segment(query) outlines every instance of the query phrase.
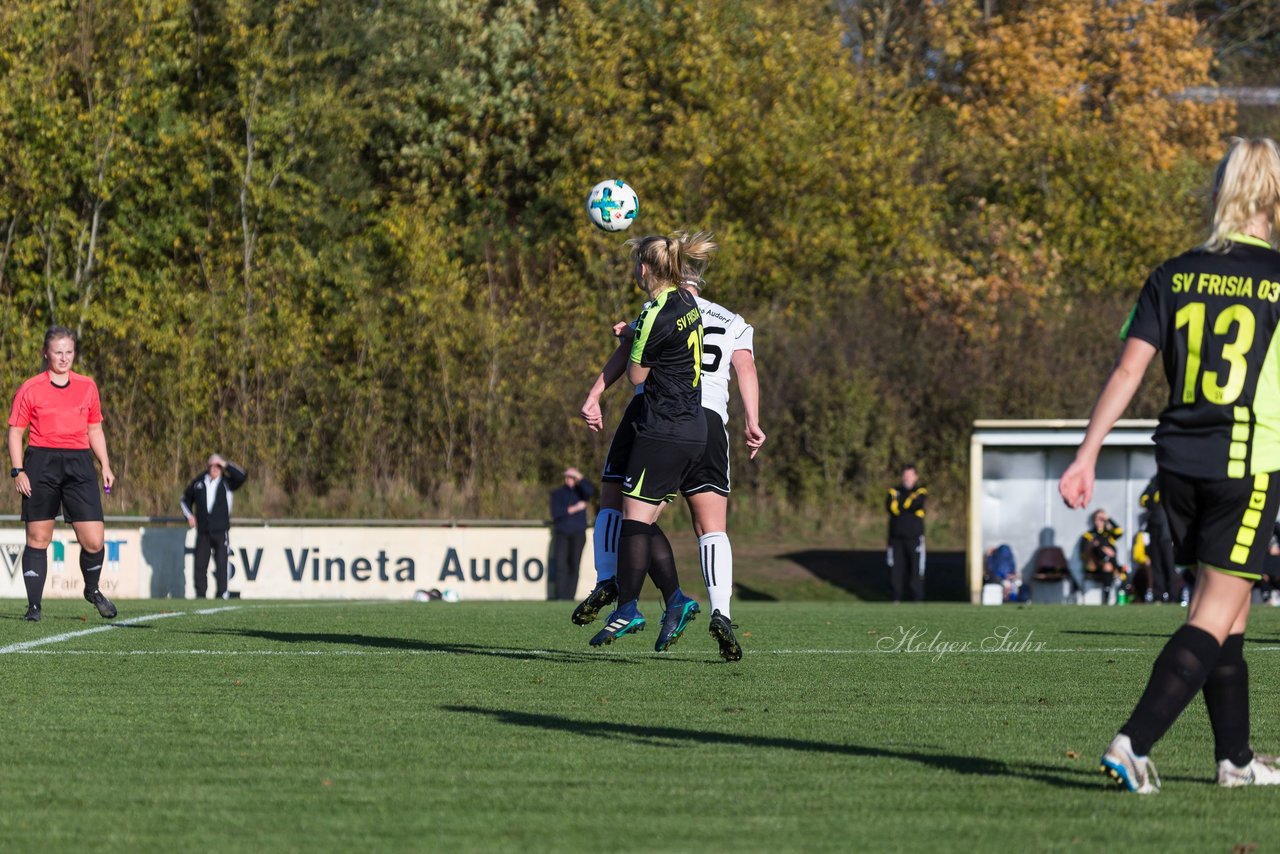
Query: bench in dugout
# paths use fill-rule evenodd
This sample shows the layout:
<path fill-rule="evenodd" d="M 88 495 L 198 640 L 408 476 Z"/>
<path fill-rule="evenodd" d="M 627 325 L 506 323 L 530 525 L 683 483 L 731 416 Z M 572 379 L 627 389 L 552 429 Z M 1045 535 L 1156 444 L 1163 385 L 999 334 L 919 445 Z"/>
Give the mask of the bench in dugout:
<path fill-rule="evenodd" d="M 1075 602 L 1080 591 L 1070 573 L 1066 555 L 1059 546 L 1041 546 L 1036 552 L 1032 561 L 1032 602 L 1046 604 Z"/>

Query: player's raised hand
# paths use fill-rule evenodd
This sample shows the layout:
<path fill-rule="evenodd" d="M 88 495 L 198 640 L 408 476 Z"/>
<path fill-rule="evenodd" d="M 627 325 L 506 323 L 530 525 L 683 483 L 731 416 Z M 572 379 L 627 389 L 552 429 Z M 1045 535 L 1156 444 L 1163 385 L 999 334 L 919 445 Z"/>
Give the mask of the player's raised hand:
<path fill-rule="evenodd" d="M 1059 483 L 1059 492 L 1067 506 L 1076 509 L 1083 509 L 1091 500 L 1095 482 L 1095 464 L 1092 460 L 1077 458 L 1067 469 L 1062 476 Z"/>
<path fill-rule="evenodd" d="M 631 324 L 625 321 L 621 321 L 614 324 L 612 328 L 614 336 L 623 339 L 629 339 L 634 337 L 634 329 Z"/>
<path fill-rule="evenodd" d="M 580 414 L 589 429 L 593 432 L 599 432 L 603 427 L 603 417 L 598 398 L 593 396 L 589 396 L 580 410 Z"/>
<path fill-rule="evenodd" d="M 748 423 L 744 431 L 747 446 L 750 450 L 750 454 L 749 458 L 753 459 L 765 442 L 767 437 L 758 424 L 754 424 Z"/>

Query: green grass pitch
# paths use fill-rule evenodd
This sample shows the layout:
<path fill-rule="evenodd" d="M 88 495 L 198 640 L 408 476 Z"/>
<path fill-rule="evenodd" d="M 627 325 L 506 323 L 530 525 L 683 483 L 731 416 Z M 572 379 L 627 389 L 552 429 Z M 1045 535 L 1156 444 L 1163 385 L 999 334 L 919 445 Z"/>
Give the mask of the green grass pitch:
<path fill-rule="evenodd" d="M 84 602 L 49 601 L 41 624 L 21 622 L 22 602 L 0 601 L 0 696 L 4 705 L 0 851 L 552 851 L 584 850 L 732 851 L 1192 851 L 1275 850 L 1280 844 L 1280 792 L 1268 789 L 1220 790 L 1213 785 L 1212 739 L 1198 698 L 1154 751 L 1165 791 L 1147 799 L 1114 790 L 1096 770 L 1099 753 L 1137 699 L 1157 650 L 1186 613 L 1177 607 L 1098 608 L 745 602 L 734 609 L 746 655 L 738 665 L 719 661 L 703 613 L 669 654 L 653 654 L 659 610 L 648 605 L 649 630 L 599 651 L 586 646 L 593 629 L 571 626 L 564 603 L 262 603 L 122 602 L 116 628 L 85 634 L 106 624 Z M 1280 610 L 1258 607 L 1246 652 L 1251 667 L 1254 745 L 1262 752 L 1280 751 Z"/>

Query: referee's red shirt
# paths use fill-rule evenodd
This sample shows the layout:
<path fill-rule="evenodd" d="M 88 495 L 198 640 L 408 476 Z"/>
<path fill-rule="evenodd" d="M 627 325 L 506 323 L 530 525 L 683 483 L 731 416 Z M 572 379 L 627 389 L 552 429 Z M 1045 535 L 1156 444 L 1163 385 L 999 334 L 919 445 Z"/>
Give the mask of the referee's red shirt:
<path fill-rule="evenodd" d="M 8 422 L 9 426 L 25 428 L 30 425 L 28 445 L 32 447 L 63 449 L 89 449 L 88 426 L 103 422 L 97 384 L 89 378 L 69 371 L 69 383 L 63 387 L 54 386 L 47 371 L 26 381 L 19 389 L 15 397 Z"/>

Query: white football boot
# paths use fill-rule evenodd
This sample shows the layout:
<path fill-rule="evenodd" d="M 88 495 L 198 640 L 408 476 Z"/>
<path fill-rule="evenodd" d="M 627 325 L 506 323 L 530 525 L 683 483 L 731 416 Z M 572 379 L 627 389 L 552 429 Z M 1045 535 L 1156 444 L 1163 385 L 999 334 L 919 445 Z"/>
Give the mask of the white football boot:
<path fill-rule="evenodd" d="M 1254 785 L 1280 785 L 1280 770 L 1276 769 L 1276 758 L 1256 754 L 1249 764 L 1243 767 L 1237 766 L 1228 759 L 1218 762 L 1217 782 L 1219 786 L 1231 788 Z"/>
<path fill-rule="evenodd" d="M 1127 735 L 1118 734 L 1113 740 L 1102 757 L 1099 770 L 1113 779 L 1116 783 L 1137 794 L 1152 794 L 1160 791 L 1160 782 L 1154 764 L 1149 757 L 1138 757 L 1133 751 L 1130 739 Z"/>

